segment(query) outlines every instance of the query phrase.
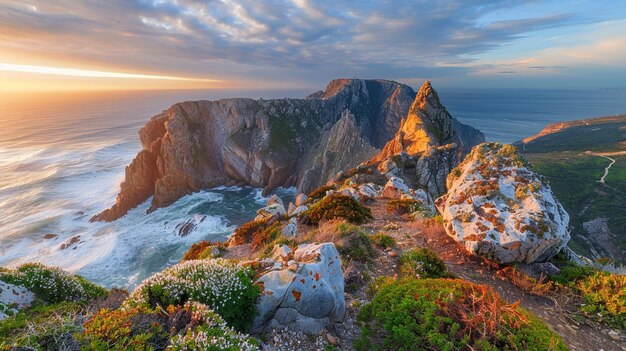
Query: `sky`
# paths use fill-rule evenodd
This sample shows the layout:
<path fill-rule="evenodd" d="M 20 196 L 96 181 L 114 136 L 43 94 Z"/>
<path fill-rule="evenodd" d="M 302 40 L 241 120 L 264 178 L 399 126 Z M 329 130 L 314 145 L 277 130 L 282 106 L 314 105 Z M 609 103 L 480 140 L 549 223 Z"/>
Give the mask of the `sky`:
<path fill-rule="evenodd" d="M 27 91 L 138 89 L 322 89 L 332 78 L 347 77 L 391 79 L 415 86 L 428 79 L 438 86 L 452 87 L 521 88 L 626 88 L 626 0 L 499 1 L 479 0 L 456 1 L 252 0 L 126 0 L 74 0 L 18 1 L 0 0 L 0 92 Z"/>

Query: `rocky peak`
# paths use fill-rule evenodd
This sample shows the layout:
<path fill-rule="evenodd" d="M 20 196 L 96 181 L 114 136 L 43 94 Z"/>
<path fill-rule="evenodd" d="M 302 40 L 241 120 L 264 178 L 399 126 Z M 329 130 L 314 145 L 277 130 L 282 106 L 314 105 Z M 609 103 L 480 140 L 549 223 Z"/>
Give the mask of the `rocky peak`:
<path fill-rule="evenodd" d="M 421 153 L 432 147 L 440 146 L 457 141 L 452 118 L 440 101 L 437 93 L 428 80 L 422 86 L 411 106 L 407 117 L 402 121 L 400 129 L 394 138 L 384 148 L 382 152 L 378 155 L 376 159 L 381 161 L 394 155 L 404 152 L 410 155 Z"/>

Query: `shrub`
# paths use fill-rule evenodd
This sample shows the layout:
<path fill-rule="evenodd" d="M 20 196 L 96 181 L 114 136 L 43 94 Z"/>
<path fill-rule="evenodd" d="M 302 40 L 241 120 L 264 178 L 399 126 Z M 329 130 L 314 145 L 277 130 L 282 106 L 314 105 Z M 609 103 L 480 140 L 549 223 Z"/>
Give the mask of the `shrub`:
<path fill-rule="evenodd" d="M 18 267 L 14 270 L 6 271 L 0 273 L 0 280 L 9 283 L 23 286 L 35 293 L 36 297 L 46 303 L 53 304 L 66 301 L 85 302 L 107 295 L 106 289 L 90 282 L 79 276 L 70 274 L 56 267 L 47 267 L 38 263 L 29 263 Z"/>
<path fill-rule="evenodd" d="M 579 266 L 571 263 L 563 266 L 558 274 L 551 277 L 552 280 L 560 284 L 567 285 L 575 285 L 577 281 L 593 275 L 596 271 L 594 268 L 586 266 Z"/>
<path fill-rule="evenodd" d="M 385 249 L 395 246 L 396 242 L 396 240 L 392 237 L 386 234 L 382 233 L 377 233 L 379 234 L 375 234 L 372 238 L 375 244 Z"/>
<path fill-rule="evenodd" d="M 211 259 L 209 260 L 193 260 L 177 264 L 145 280 L 132 294 L 129 300 L 133 303 L 155 306 L 181 305 L 189 300 L 199 302 L 207 305 L 221 315 L 231 326 L 240 331 L 244 331 L 251 325 L 256 313 L 256 301 L 260 293 L 259 288 L 253 284 L 252 277 L 253 273 L 249 268 L 245 268 L 223 259 Z"/>
<path fill-rule="evenodd" d="M 438 278 L 449 277 L 445 263 L 433 251 L 423 248 L 418 249 L 413 249 L 405 251 L 400 258 L 400 274 L 405 277 L 414 278 Z"/>
<path fill-rule="evenodd" d="M 169 351 L 205 350 L 210 351 L 248 351 L 259 350 L 258 341 L 227 326 L 224 320 L 216 313 L 206 308 L 206 306 L 200 305 L 202 307 L 195 307 L 193 318 L 195 319 L 194 323 L 202 323 L 194 328 L 190 328 L 176 335 L 171 339 L 167 349 Z"/>
<path fill-rule="evenodd" d="M 84 308 L 83 304 L 76 302 L 62 302 L 54 305 L 38 305 L 22 311 L 0 322 L 0 350 L 5 350 L 21 347 L 30 348 L 38 350 L 54 350 L 63 349 L 63 344 L 72 340 L 72 334 L 80 330 L 80 325 L 75 324 L 75 320 L 84 312 Z"/>
<path fill-rule="evenodd" d="M 84 349 L 91 350 L 137 350 L 163 349 L 167 343 L 168 337 L 166 330 L 167 318 L 163 313 L 146 306 L 132 306 L 115 310 L 103 309 L 99 311 L 85 323 L 83 332 L 79 337 Z"/>
<path fill-rule="evenodd" d="M 393 284 L 385 284 L 369 304 L 365 305 L 358 314 L 357 320 L 362 327 L 360 336 L 355 343 L 356 350 L 413 350 L 417 348 L 425 350 L 517 350 L 521 349 L 536 350 L 568 350 L 562 340 L 542 322 L 514 304 L 508 304 L 503 300 L 488 286 L 478 285 L 460 280 L 442 279 L 406 279 Z"/>
<path fill-rule="evenodd" d="M 276 239 L 282 234 L 280 222 L 276 222 L 257 232 L 253 236 L 251 243 L 254 250 L 258 250 Z"/>
<path fill-rule="evenodd" d="M 251 243 L 255 235 L 266 229 L 269 225 L 268 220 L 253 220 L 242 225 L 235 230 L 229 241 L 233 245 L 240 245 L 244 244 Z"/>
<path fill-rule="evenodd" d="M 358 232 L 351 235 L 344 240 L 342 245 L 339 250 L 341 254 L 347 258 L 362 262 L 368 262 L 372 260 L 372 258 L 376 256 L 376 252 L 373 247 L 372 242 L 369 236 L 362 232 Z"/>
<path fill-rule="evenodd" d="M 326 196 L 326 192 L 330 190 L 335 190 L 337 186 L 333 185 L 324 185 L 314 190 L 308 194 L 306 202 L 308 204 L 315 202 L 320 199 L 321 199 Z"/>
<path fill-rule="evenodd" d="M 190 247 L 181 260 L 182 261 L 201 259 L 214 258 L 218 258 L 222 257 L 227 250 L 224 244 L 218 242 L 214 243 L 205 240 L 194 244 Z"/>
<path fill-rule="evenodd" d="M 615 328 L 626 330 L 626 275 L 621 275 L 611 274 L 599 271 L 592 275 L 588 276 L 579 281 L 577 287 L 584 297 L 586 304 L 580 308 L 585 313 L 595 318 L 599 318 Z"/>
<path fill-rule="evenodd" d="M 422 211 L 425 209 L 422 204 L 422 202 L 414 199 L 393 199 L 388 201 L 386 208 L 389 213 L 393 213 L 401 215 L 404 214 L 408 214 L 413 213 L 418 211 Z"/>
<path fill-rule="evenodd" d="M 326 221 L 341 218 L 355 224 L 361 224 L 373 218 L 371 211 L 369 208 L 361 204 L 349 196 L 338 194 L 333 194 L 312 205 L 309 210 L 308 210 L 303 213 L 303 217 L 308 224 L 319 224 L 320 221 Z"/>
<path fill-rule="evenodd" d="M 388 276 L 378 276 L 371 281 L 366 291 L 367 295 L 371 298 L 375 296 L 378 292 L 380 292 L 382 288 L 388 285 L 394 284 L 396 282 L 396 278 Z"/>

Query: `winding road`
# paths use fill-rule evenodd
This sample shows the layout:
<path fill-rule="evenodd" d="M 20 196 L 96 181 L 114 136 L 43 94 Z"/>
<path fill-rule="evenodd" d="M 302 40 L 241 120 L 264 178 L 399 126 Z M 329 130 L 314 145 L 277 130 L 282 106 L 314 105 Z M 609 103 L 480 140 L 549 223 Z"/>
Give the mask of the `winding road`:
<path fill-rule="evenodd" d="M 611 161 L 611 162 L 605 169 L 604 175 L 601 178 L 599 182 L 605 184 L 606 186 L 605 179 L 606 177 L 609 173 L 609 171 L 611 167 L 616 161 L 608 156 L 599 155 L 597 156 L 603 157 Z"/>

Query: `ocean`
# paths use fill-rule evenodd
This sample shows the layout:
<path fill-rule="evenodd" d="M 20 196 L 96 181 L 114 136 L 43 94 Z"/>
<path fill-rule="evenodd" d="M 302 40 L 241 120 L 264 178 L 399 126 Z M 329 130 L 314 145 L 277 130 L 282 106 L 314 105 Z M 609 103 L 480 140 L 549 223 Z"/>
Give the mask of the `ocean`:
<path fill-rule="evenodd" d="M 259 189 L 232 187 L 209 189 L 184 197 L 169 207 L 145 214 L 149 204 L 145 203 L 114 223 L 90 223 L 89 218 L 113 203 L 124 175 L 124 168 L 141 148 L 137 132 L 149 118 L 179 101 L 231 97 L 274 98 L 307 96 L 306 91 L 146 91 L 135 92 L 82 93 L 69 95 L 58 93 L 8 94 L 0 95 L 0 266 L 12 267 L 27 262 L 40 262 L 78 273 L 93 281 L 108 287 L 132 288 L 148 276 L 178 261 L 190 245 L 201 240 L 224 240 L 235 227 L 254 217 L 255 211 L 266 202 Z M 488 140 L 510 143 L 538 132 L 547 124 L 560 121 L 626 113 L 626 90 L 536 90 L 439 89 L 440 99 L 454 117 L 485 132 Z M 180 236 L 175 226 L 189 221 L 197 225 L 187 236 Z M 287 198 L 295 196 L 294 189 L 281 189 L 280 195 Z"/>

